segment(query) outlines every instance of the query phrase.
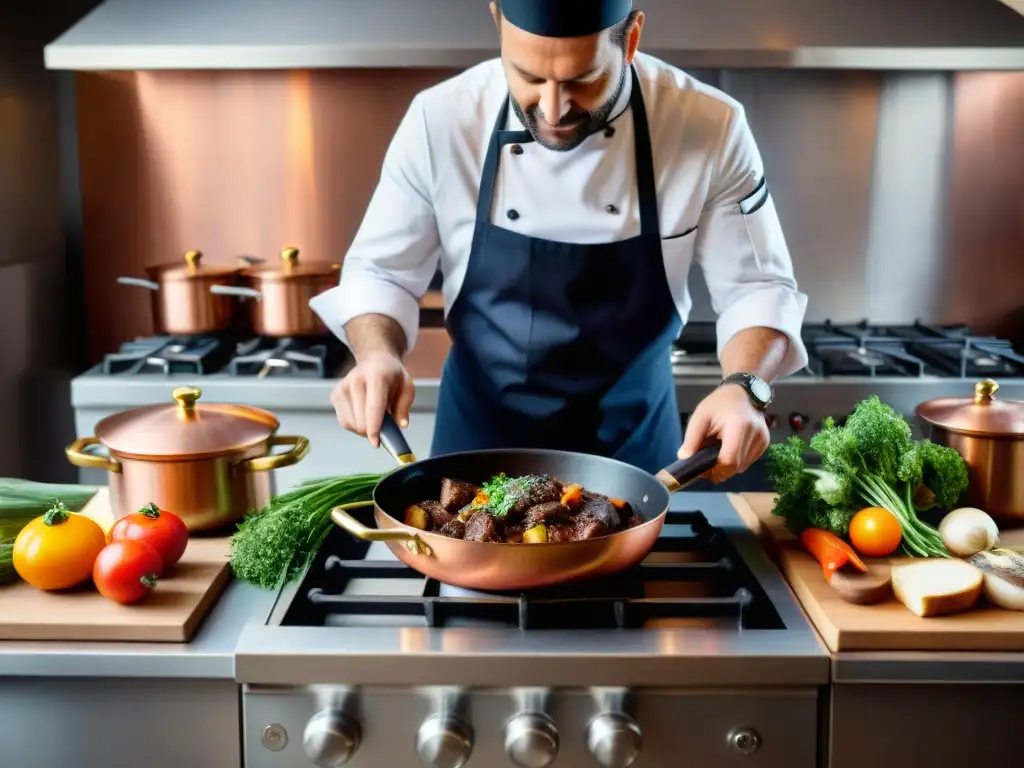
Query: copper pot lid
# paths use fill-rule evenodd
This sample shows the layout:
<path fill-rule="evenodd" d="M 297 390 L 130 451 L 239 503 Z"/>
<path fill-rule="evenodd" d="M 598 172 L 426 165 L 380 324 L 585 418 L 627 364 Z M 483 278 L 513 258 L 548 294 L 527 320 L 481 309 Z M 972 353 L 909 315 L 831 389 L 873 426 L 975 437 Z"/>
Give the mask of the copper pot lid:
<path fill-rule="evenodd" d="M 146 270 L 155 280 L 178 281 L 183 281 L 207 278 L 221 278 L 237 275 L 241 270 L 240 266 L 212 265 L 203 263 L 203 254 L 196 250 L 189 250 L 184 257 L 184 262 L 177 262 L 150 267 Z"/>
<path fill-rule="evenodd" d="M 960 434 L 991 437 L 1024 437 L 1024 402 L 998 399 L 994 396 L 999 388 L 998 383 L 990 379 L 976 383 L 974 397 L 950 398 L 940 398 L 927 401 L 917 407 L 917 415 L 928 423 Z"/>
<path fill-rule="evenodd" d="M 338 275 L 340 268 L 340 264 L 326 261 L 300 261 L 298 248 L 288 247 L 282 251 L 278 260 L 265 263 L 252 264 L 245 269 L 245 275 L 250 276 L 258 280 L 268 282 Z"/>
<path fill-rule="evenodd" d="M 280 425 L 277 418 L 268 411 L 254 407 L 229 404 L 197 404 L 203 391 L 194 387 L 179 387 L 172 392 L 173 403 L 142 407 L 108 416 L 96 424 L 96 437 L 112 452 L 125 457 L 181 460 L 207 458 L 241 452 L 270 438 Z"/>

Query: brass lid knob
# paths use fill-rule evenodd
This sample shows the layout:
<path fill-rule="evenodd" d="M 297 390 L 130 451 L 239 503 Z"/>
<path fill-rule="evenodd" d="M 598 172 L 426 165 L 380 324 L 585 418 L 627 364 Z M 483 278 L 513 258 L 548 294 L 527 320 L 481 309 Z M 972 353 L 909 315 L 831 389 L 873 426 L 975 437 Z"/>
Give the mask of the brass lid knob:
<path fill-rule="evenodd" d="M 281 253 L 281 258 L 287 268 L 293 267 L 298 264 L 299 250 L 293 247 L 286 247 Z"/>
<path fill-rule="evenodd" d="M 185 255 L 185 260 L 190 271 L 194 271 L 199 265 L 202 258 L 202 252 L 195 250 L 188 250 Z"/>
<path fill-rule="evenodd" d="M 992 402 L 996 393 L 999 389 L 998 383 L 991 379 L 985 379 L 976 383 L 975 388 L 974 402 L 978 405 L 987 405 Z"/>
<path fill-rule="evenodd" d="M 202 394 L 202 389 L 195 387 L 180 387 L 173 390 L 172 397 L 177 404 L 182 415 L 189 415 L 194 412 L 196 403 Z"/>

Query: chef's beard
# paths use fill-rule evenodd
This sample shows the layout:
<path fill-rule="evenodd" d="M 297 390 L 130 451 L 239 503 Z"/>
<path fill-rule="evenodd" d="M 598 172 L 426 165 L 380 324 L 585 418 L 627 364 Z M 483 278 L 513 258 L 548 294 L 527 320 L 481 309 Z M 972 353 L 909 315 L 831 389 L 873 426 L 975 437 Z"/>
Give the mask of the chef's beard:
<path fill-rule="evenodd" d="M 539 104 L 533 107 L 526 113 L 513 95 L 511 98 L 513 111 L 538 144 L 554 151 L 569 151 L 580 145 L 589 135 L 603 129 L 623 90 L 628 66 L 624 66 L 615 90 L 608 100 L 596 109 L 591 111 L 573 108 L 556 125 L 576 125 L 575 129 L 563 138 L 553 139 L 544 136 L 539 132 L 538 121 Z"/>

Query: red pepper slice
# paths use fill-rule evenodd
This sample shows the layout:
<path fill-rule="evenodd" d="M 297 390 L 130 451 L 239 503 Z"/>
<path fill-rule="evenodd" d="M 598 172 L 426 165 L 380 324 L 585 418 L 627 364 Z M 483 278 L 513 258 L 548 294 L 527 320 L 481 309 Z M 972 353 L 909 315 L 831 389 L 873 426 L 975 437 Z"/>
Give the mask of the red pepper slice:
<path fill-rule="evenodd" d="M 801 533 L 800 540 L 805 549 L 818 561 L 822 568 L 826 580 L 830 581 L 833 573 L 848 564 L 864 574 L 867 570 L 866 566 L 849 544 L 830 532 L 819 529 L 808 528 Z"/>

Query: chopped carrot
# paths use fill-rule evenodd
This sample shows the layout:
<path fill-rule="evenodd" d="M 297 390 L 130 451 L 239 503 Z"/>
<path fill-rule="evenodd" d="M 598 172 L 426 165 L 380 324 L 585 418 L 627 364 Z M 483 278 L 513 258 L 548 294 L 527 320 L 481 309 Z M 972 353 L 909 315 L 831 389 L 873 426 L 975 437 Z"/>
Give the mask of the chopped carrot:
<path fill-rule="evenodd" d="M 473 505 L 479 507 L 486 506 L 490 503 L 490 498 L 486 492 L 481 490 L 477 493 L 472 502 Z"/>
<path fill-rule="evenodd" d="M 625 508 L 627 506 L 627 502 L 625 500 L 612 498 L 610 501 L 615 508 L 620 510 Z"/>
<path fill-rule="evenodd" d="M 560 502 L 564 506 L 570 507 L 578 505 L 582 500 L 582 487 L 577 484 L 572 484 L 563 488 L 563 491 Z"/>
<path fill-rule="evenodd" d="M 844 541 L 830 532 L 818 529 L 808 528 L 801 533 L 800 540 L 804 547 L 821 565 L 826 580 L 830 581 L 833 573 L 848 564 L 863 573 L 868 570 L 854 550 Z"/>

